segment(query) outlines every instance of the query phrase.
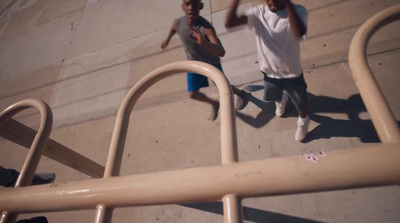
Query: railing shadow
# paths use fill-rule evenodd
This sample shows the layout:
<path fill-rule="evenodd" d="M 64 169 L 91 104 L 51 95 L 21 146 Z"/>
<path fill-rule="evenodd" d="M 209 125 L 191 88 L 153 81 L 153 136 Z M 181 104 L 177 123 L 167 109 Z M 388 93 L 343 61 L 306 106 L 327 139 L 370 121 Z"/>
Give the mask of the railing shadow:
<path fill-rule="evenodd" d="M 361 113 L 366 112 L 366 108 L 359 94 L 355 94 L 346 99 L 342 99 L 326 96 L 319 96 L 309 93 L 310 115 L 311 120 L 320 124 L 310 131 L 303 142 L 306 143 L 314 140 L 323 138 L 326 139 L 334 137 L 354 137 L 359 138 L 361 142 L 370 143 L 375 143 L 380 141 L 372 122 L 370 119 L 363 119 L 359 117 Z M 235 114 L 242 120 L 255 128 L 260 128 L 264 126 L 275 117 L 275 104 L 272 102 L 267 102 L 257 98 L 249 93 L 246 97 L 247 103 L 252 103 L 262 110 L 254 117 L 239 111 Z M 283 118 L 288 117 L 297 117 L 298 114 L 296 109 L 293 104 L 289 101 L 287 105 L 287 110 Z M 337 119 L 322 115 L 319 113 L 347 114 L 348 119 Z M 255 85 L 250 86 L 246 86 L 246 90 L 252 92 L 263 89 L 263 86 Z"/>
<path fill-rule="evenodd" d="M 248 207 L 243 207 L 244 220 L 258 223 L 273 222 L 296 223 L 321 223 L 320 221 L 316 221 L 292 216 L 276 213 Z M 207 202 L 209 203 L 204 203 L 186 204 L 182 206 L 191 208 L 208 212 L 216 214 L 223 215 L 223 206 L 222 202 Z"/>

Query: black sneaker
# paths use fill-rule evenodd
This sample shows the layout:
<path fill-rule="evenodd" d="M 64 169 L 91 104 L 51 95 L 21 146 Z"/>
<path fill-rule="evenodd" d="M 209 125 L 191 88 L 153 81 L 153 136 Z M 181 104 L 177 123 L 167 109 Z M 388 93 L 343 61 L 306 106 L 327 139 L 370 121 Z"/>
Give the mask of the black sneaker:
<path fill-rule="evenodd" d="M 40 217 L 35 217 L 33 218 L 20 220 L 15 223 L 48 223 L 48 222 L 47 218 L 43 216 L 38 216 Z"/>
<path fill-rule="evenodd" d="M 10 187 L 14 187 L 19 175 L 19 172 L 13 169 L 9 169 L 1 168 L 1 175 L 3 179 L 1 185 L 1 186 Z M 35 173 L 31 185 L 35 185 L 46 184 L 54 182 L 54 181 L 56 177 L 55 173 L 51 172 L 38 172 L 40 173 Z"/>
<path fill-rule="evenodd" d="M 31 185 L 37 185 L 53 183 L 54 182 L 56 177 L 55 173 L 51 172 L 38 172 L 40 173 L 35 173 L 33 180 Z"/>

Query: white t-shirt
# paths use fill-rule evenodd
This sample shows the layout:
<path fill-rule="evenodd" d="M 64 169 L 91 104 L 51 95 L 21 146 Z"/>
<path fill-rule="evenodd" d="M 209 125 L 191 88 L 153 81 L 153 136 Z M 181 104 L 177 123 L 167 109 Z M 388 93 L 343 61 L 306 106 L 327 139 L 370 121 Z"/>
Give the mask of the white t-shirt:
<path fill-rule="evenodd" d="M 255 28 L 255 34 L 258 53 L 258 57 L 261 71 L 267 74 L 268 77 L 278 79 L 283 79 L 294 78 L 300 76 L 302 72 L 300 57 L 300 39 L 295 36 L 290 25 L 286 9 L 281 10 L 275 13 L 270 11 L 267 5 L 264 4 L 250 9 L 246 12 L 248 23 L 249 28 Z M 295 11 L 307 27 L 307 21 L 308 13 L 306 8 L 300 5 L 294 5 Z"/>

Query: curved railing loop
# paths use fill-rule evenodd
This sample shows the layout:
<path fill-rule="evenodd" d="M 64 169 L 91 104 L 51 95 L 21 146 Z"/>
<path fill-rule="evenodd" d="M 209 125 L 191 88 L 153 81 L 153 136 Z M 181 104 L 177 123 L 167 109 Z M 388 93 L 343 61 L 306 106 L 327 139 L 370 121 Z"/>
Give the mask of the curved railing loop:
<path fill-rule="evenodd" d="M 233 105 L 233 99 L 231 86 L 225 75 L 218 69 L 214 66 L 203 62 L 193 61 L 181 61 L 165 65 L 149 73 L 135 84 L 124 98 L 117 115 L 115 124 L 104 174 L 104 178 L 120 175 L 119 174 L 130 116 L 134 106 L 142 94 L 155 83 L 167 77 L 178 73 L 189 72 L 201 74 L 211 79 L 216 85 L 220 96 L 221 146 L 221 154 L 222 164 L 226 164 L 233 163 L 238 161 L 237 148 L 237 141 L 235 119 L 235 113 Z M 230 223 L 241 222 L 241 213 L 240 202 L 234 194 L 230 194 L 221 198 L 224 203 L 224 212 L 226 212 L 225 218 Z M 95 223 L 111 222 L 112 211 L 113 207 L 108 207 L 100 203 L 97 207 L 97 211 Z"/>
<path fill-rule="evenodd" d="M 222 160 L 223 164 L 237 161 L 237 156 L 236 152 L 237 148 L 235 117 L 233 106 L 233 102 L 232 91 L 228 80 L 222 72 L 212 65 L 201 62 L 193 61 L 181 61 L 165 65 L 153 71 L 148 74 L 133 86 L 124 99 L 117 114 L 113 135 L 111 141 L 110 150 L 105 173 L 104 176 L 115 176 L 119 174 L 119 170 L 121 163 L 121 159 L 131 112 L 135 104 L 143 93 L 151 86 L 160 80 L 177 73 L 188 72 L 199 73 L 213 80 L 218 89 L 220 97 L 221 140 Z"/>
<path fill-rule="evenodd" d="M 34 99 L 27 99 L 18 102 L 10 106 L 0 113 L 0 128 L 9 120 L 16 114 L 26 109 L 31 108 L 35 108 L 39 111 L 41 120 L 38 131 L 34 138 L 24 163 L 14 187 L 26 186 L 30 185 L 44 149 L 45 148 L 51 132 L 53 119 L 51 110 L 49 106 L 44 102 L 40 100 Z M 0 222 L 12 222 L 16 220 L 17 214 L 13 213 L 3 212 Z"/>
<path fill-rule="evenodd" d="M 16 184 L 16 186 L 25 186 L 30 185 L 42 153 L 46 145 L 48 139 L 51 132 L 53 120 L 52 112 L 49 106 L 44 102 L 40 100 L 36 99 L 27 99 L 18 102 L 10 106 L 2 112 L 0 114 L 0 128 L 13 116 L 18 113 L 26 109 L 31 108 L 35 108 L 39 111 L 41 120 L 38 131 L 32 143 Z"/>
<path fill-rule="evenodd" d="M 370 39 L 376 31 L 387 24 L 400 19 L 400 5 L 396 5 L 381 12 L 372 17 L 361 26 L 353 38 L 350 46 L 349 55 L 349 62 L 351 71 L 356 85 L 362 97 L 380 139 L 384 143 L 396 142 L 400 140 L 400 134 L 399 127 L 389 107 L 387 102 L 380 89 L 368 65 L 366 55 L 367 45 Z"/>

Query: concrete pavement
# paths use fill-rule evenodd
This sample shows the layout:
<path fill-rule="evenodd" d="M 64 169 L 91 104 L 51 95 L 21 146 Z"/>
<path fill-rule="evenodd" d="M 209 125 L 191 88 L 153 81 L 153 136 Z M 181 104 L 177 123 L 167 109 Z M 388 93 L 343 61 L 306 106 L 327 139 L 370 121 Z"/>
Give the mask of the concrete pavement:
<path fill-rule="evenodd" d="M 116 113 L 125 94 L 142 77 L 159 66 L 178 60 L 186 60 L 178 37 L 173 38 L 167 50 L 160 50 L 160 44 L 167 34 L 173 20 L 182 15 L 180 0 L 120 0 L 116 1 L 106 0 L 4 0 L 0 4 L 0 110 L 24 98 L 32 97 L 44 100 L 51 106 L 54 116 L 54 128 L 50 137 L 103 165 L 105 164 Z M 240 161 L 299 155 L 304 153 L 361 147 L 379 142 L 372 124 L 350 75 L 347 58 L 350 41 L 360 25 L 373 15 L 388 7 L 399 4 L 400 0 L 324 0 L 297 0 L 293 2 L 305 5 L 309 11 L 309 24 L 307 40 L 302 43 L 302 62 L 310 96 L 312 120 L 305 143 L 299 143 L 294 140 L 296 113 L 294 106 L 290 104 L 286 115 L 282 118 L 275 117 L 273 104 L 262 101 L 262 77 L 258 69 L 254 34 L 244 29 L 226 30 L 223 25 L 229 0 L 203 0 L 205 6 L 201 14 L 212 22 L 227 52 L 222 61 L 223 68 L 231 83 L 242 87 L 251 93 L 248 106 L 236 115 Z M 185 74 L 180 74 L 159 82 L 145 93 L 133 112 L 120 175 L 125 175 L 203 166 L 218 165 L 220 160 L 219 118 L 214 122 L 207 120 L 210 110 L 209 106 L 187 99 Z M 400 222 L 400 192 L 398 187 L 387 187 L 284 196 L 245 199 L 243 203 L 246 222 Z M 400 22 L 395 22 L 382 29 L 372 38 L 368 50 L 368 61 L 394 113 L 396 120 L 400 120 L 399 68 L 398 61 L 400 54 Z M 113 222 L 223 222 L 221 202 L 203 204 L 155 206 L 116 209 Z M 10 168 L 20 169 L 27 150 L 5 140 L 0 140 L 0 165 Z M 43 157 L 38 169 L 55 171 L 58 182 L 78 181 L 89 177 Z M 95 210 L 66 212 L 45 213 L 50 222 L 93 222 Z M 26 111 L 15 118 L 36 128 L 39 116 L 33 111 Z M 240 12 L 263 1 L 247 1 L 240 6 Z M 205 92 L 217 98 L 216 87 L 210 87 Z M 19 217 L 35 216 L 38 214 L 26 214 Z"/>

